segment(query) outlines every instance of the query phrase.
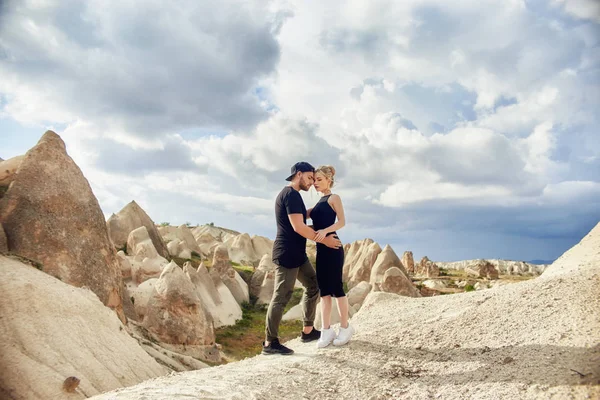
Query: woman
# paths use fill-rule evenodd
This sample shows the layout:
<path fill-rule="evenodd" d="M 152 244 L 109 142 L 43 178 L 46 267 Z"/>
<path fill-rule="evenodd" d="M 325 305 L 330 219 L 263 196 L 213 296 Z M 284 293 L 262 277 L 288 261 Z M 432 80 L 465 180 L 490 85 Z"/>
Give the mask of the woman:
<path fill-rule="evenodd" d="M 345 344 L 349 341 L 354 331 L 348 322 L 348 301 L 343 289 L 342 274 L 344 259 L 344 252 L 343 248 L 334 249 L 317 242 L 316 268 L 318 285 L 320 290 L 322 319 L 322 328 L 320 338 L 317 343 L 317 348 L 323 348 L 332 343 L 337 346 Z M 314 188 L 323 195 L 314 207 L 307 211 L 307 217 L 312 219 L 317 241 L 334 234 L 345 225 L 345 217 L 342 202 L 339 195 L 331 193 L 331 188 L 334 184 L 335 169 L 331 166 L 321 166 L 315 172 Z M 332 297 L 336 298 L 341 321 L 338 336 L 330 325 L 332 305 Z"/>

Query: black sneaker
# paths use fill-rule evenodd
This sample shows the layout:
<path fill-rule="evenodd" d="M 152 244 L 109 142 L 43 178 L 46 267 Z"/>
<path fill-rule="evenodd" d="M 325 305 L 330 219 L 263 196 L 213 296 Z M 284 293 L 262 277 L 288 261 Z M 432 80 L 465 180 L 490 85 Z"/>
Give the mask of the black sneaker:
<path fill-rule="evenodd" d="M 306 334 L 302 331 L 301 338 L 301 342 L 310 342 L 318 340 L 320 337 L 321 333 L 318 329 L 313 328 L 310 333 Z"/>
<path fill-rule="evenodd" d="M 265 346 L 265 344 L 263 341 L 263 345 L 262 354 L 268 355 L 275 354 L 286 355 L 290 355 L 294 353 L 295 352 L 291 349 L 283 345 L 279 342 L 279 339 L 273 339 L 269 345 L 270 346 Z"/>

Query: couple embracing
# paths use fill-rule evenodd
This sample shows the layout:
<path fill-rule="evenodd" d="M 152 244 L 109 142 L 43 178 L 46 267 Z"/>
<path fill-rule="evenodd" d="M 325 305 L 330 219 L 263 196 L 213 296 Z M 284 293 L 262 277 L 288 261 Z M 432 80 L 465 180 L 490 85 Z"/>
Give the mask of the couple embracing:
<path fill-rule="evenodd" d="M 317 347 L 322 348 L 331 344 L 339 346 L 348 343 L 354 331 L 348 322 L 348 301 L 343 289 L 342 274 L 344 259 L 344 251 L 335 231 L 345 226 L 345 218 L 341 198 L 336 194 L 330 193 L 334 183 L 335 169 L 330 166 L 322 166 L 316 169 L 307 162 L 297 162 L 291 169 L 291 174 L 286 180 L 291 182 L 278 195 L 275 206 L 277 234 L 273 247 L 273 261 L 277 266 L 274 291 L 268 310 L 266 320 L 266 340 L 263 344 L 262 354 L 293 354 L 293 351 L 279 342 L 278 332 L 284 309 L 292 295 L 296 279 L 301 282 L 305 290 L 301 301 L 304 327 L 301 336 L 301 342 L 317 341 Z M 313 185 L 322 196 L 313 208 L 307 210 L 301 197 L 299 191 L 308 191 Z M 339 333 L 335 332 L 330 325 L 333 296 L 336 298 L 341 321 Z M 306 254 L 306 239 L 317 242 L 316 273 Z M 319 331 L 313 327 L 319 295 L 321 299 L 322 330 Z M 306 225 L 306 219 L 313 219 L 313 228 Z"/>

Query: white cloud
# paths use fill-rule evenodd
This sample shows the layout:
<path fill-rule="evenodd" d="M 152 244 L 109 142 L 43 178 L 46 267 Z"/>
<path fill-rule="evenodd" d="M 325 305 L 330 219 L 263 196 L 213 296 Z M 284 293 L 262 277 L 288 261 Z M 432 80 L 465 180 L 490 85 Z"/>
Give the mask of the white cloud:
<path fill-rule="evenodd" d="M 68 122 L 78 119 L 107 124 L 124 135 L 147 136 L 198 125 L 231 128 L 249 128 L 268 116 L 253 92 L 260 79 L 274 71 L 279 55 L 279 47 L 275 36 L 281 24 L 279 14 L 270 12 L 268 4 L 259 1 L 244 3 L 223 1 L 218 4 L 184 1 L 175 6 L 158 1 L 144 2 L 143 7 L 136 1 L 92 1 L 83 3 L 76 1 L 54 1 L 44 5 L 7 3 L 0 30 L 0 47 L 4 56 L 0 61 L 0 73 L 4 76 L 0 89 L 10 100 L 3 112 L 23 122 L 28 120 Z"/>
<path fill-rule="evenodd" d="M 600 3 L 595 0 L 554 0 L 554 3 L 563 6 L 565 11 L 574 16 L 578 18 L 595 20 L 596 22 L 600 22 Z"/>
<path fill-rule="evenodd" d="M 515 237 L 519 228 L 527 235 L 545 235 L 548 224 L 555 234 L 580 232 L 587 218 L 600 218 L 591 195 L 596 194 L 600 161 L 599 116 L 599 30 L 593 4 L 585 0 L 540 4 L 514 0 L 467 1 L 455 3 L 439 0 L 388 1 L 250 2 L 184 2 L 176 4 L 123 2 L 13 2 L 0 19 L 0 116 L 58 126 L 72 154 L 92 184 L 104 208 L 115 211 L 132 199 L 144 203 L 157 220 L 204 222 L 217 218 L 236 229 L 265 234 L 273 231 L 272 202 L 295 161 L 336 165 L 339 185 L 348 213 L 347 239 L 352 240 L 371 235 L 383 241 L 411 240 L 410 231 L 418 236 L 429 230 L 452 232 L 454 228 L 493 232 L 496 238 Z M 316 201 L 316 194 L 307 193 L 306 202 Z"/>
<path fill-rule="evenodd" d="M 432 181 L 426 182 L 420 182 L 416 183 L 404 182 L 397 183 L 390 186 L 382 193 L 379 199 L 376 203 L 391 207 L 395 207 L 413 203 L 435 200 L 476 200 L 481 204 L 485 204 L 496 203 L 499 199 L 510 196 L 510 192 L 504 187 L 491 185 L 469 186 L 447 182 Z"/>

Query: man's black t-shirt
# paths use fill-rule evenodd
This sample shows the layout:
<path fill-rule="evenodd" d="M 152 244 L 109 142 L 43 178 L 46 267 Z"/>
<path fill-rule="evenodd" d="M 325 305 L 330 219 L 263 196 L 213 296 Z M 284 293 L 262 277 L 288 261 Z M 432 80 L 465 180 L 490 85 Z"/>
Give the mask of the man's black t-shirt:
<path fill-rule="evenodd" d="M 279 194 L 276 200 L 275 207 L 275 212 L 277 227 L 277 233 L 273 248 L 273 252 L 272 259 L 275 264 L 287 268 L 295 268 L 300 266 L 307 260 L 306 249 L 306 239 L 294 231 L 288 216 L 290 214 L 302 214 L 304 223 L 306 223 L 306 209 L 300 193 L 290 186 L 286 186 Z"/>

